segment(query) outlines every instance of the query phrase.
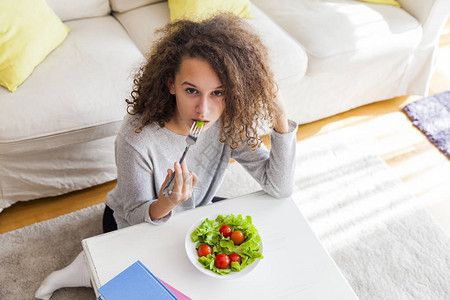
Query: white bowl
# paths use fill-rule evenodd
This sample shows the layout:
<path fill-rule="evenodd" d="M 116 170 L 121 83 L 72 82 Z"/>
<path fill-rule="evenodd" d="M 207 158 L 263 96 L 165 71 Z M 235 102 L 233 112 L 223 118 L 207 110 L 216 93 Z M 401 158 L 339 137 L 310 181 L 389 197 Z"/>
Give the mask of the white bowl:
<path fill-rule="evenodd" d="M 206 217 L 199 221 L 194 223 L 188 230 L 185 239 L 185 247 L 187 255 L 192 264 L 201 272 L 209 276 L 220 279 L 234 279 L 242 277 L 253 271 L 258 264 L 259 264 L 260 260 L 258 257 L 255 261 L 240 271 L 239 272 L 233 271 L 229 274 L 223 275 L 218 274 L 211 270 L 205 269 L 203 265 L 198 261 L 198 255 L 197 251 L 195 247 L 196 243 L 192 242 L 191 237 L 192 232 L 199 226 L 201 225 L 203 221 L 207 218 L 210 220 L 215 220 L 217 216 L 212 217 Z M 261 254 L 263 254 L 263 247 L 261 241 L 260 250 Z"/>

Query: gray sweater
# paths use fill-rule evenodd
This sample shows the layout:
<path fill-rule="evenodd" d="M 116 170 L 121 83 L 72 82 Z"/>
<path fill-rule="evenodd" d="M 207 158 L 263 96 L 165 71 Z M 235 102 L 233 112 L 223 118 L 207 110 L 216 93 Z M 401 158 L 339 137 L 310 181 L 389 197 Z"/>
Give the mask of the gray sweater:
<path fill-rule="evenodd" d="M 242 165 L 261 186 L 264 191 L 277 198 L 290 196 L 293 192 L 294 182 L 297 123 L 289 121 L 289 134 L 280 134 L 273 131 L 271 135 L 271 152 L 263 145 L 254 151 L 244 141 L 237 149 L 233 150 L 228 146 L 218 141 L 220 130 L 220 120 L 205 132 L 201 133 L 196 143 L 189 150 L 185 159 L 189 170 L 194 172 L 198 176 L 199 180 L 194 190 L 192 197 L 179 205 L 163 219 L 152 221 L 149 215 L 149 206 L 157 200 L 160 189 L 167 175 L 167 169 L 173 169 L 174 162 L 179 160 L 186 146 L 186 136 L 179 135 L 154 123 L 144 127 L 141 133 L 136 133 L 133 122 L 138 116 L 127 115 L 124 120 L 115 142 L 115 151 L 117 170 L 117 185 L 107 196 L 106 204 L 114 211 L 114 216 L 119 228 L 125 227 L 143 222 L 158 224 L 166 222 L 174 213 L 209 204 L 222 183 L 226 169 L 232 158 Z"/>

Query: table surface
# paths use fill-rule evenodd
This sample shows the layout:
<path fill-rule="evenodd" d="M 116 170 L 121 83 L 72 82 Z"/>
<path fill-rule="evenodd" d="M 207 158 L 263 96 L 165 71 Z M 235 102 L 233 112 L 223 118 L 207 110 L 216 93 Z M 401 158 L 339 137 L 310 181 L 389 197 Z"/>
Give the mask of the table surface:
<path fill-rule="evenodd" d="M 82 242 L 95 291 L 98 297 L 97 289 L 139 259 L 152 273 L 193 299 L 276 299 L 358 299 L 348 283 L 330 256 L 324 248 L 291 198 L 276 199 L 263 192 L 258 192 L 240 197 L 221 201 L 217 203 L 183 212 L 173 216 L 166 224 L 160 226 L 144 223 L 86 239 Z M 219 214 L 226 215 L 231 213 L 250 216 L 262 239 L 264 257 L 252 272 L 240 278 L 230 280 L 213 278 L 197 270 L 188 259 L 185 249 L 185 239 L 188 228 L 207 217 L 214 218 Z"/>

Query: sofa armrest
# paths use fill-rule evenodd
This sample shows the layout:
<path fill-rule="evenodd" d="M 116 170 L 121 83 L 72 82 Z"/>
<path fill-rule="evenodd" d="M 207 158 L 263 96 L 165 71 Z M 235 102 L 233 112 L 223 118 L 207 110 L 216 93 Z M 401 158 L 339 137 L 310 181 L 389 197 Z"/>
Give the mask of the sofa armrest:
<path fill-rule="evenodd" d="M 398 0 L 401 4 L 403 9 L 416 18 L 422 26 L 423 30 L 423 38 L 421 44 L 422 46 L 431 44 L 435 43 L 435 42 L 438 37 L 443 26 L 447 20 L 450 15 L 450 0 Z"/>

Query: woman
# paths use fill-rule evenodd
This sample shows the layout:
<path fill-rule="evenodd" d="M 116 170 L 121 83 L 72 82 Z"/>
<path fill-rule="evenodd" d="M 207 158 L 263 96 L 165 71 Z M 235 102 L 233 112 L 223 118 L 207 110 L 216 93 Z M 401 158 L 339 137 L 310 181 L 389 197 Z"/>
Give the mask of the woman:
<path fill-rule="evenodd" d="M 116 142 L 117 185 L 107 196 L 104 218 L 104 232 L 144 222 L 148 222 L 156 225 L 165 223 L 174 213 L 211 203 L 224 177 L 226 169 L 232 158 L 242 165 L 260 184 L 263 190 L 275 197 L 288 197 L 293 191 L 294 165 L 297 123 L 287 120 L 274 77 L 269 66 L 267 50 L 257 35 L 241 19 L 229 14 L 222 14 L 201 22 L 179 21 L 167 25 L 158 32 L 161 36 L 152 49 L 145 65 L 141 67 L 134 81 L 135 85 L 128 102 L 128 113 L 118 134 Z M 48 299 L 55 289 L 67 286 L 89 286 L 87 269 L 81 253 L 71 265 L 48 276 L 36 293 L 37 298 Z M 196 121 L 206 122 L 197 141 L 190 149 L 181 165 L 177 162 L 185 149 L 187 136 L 192 125 Z M 271 135 L 271 152 L 262 144 L 259 132 L 263 126 L 270 126 L 274 129 Z M 170 196 L 163 195 L 162 191 L 171 174 L 175 172 L 175 186 Z M 85 275 L 74 277 L 73 273 Z"/>

